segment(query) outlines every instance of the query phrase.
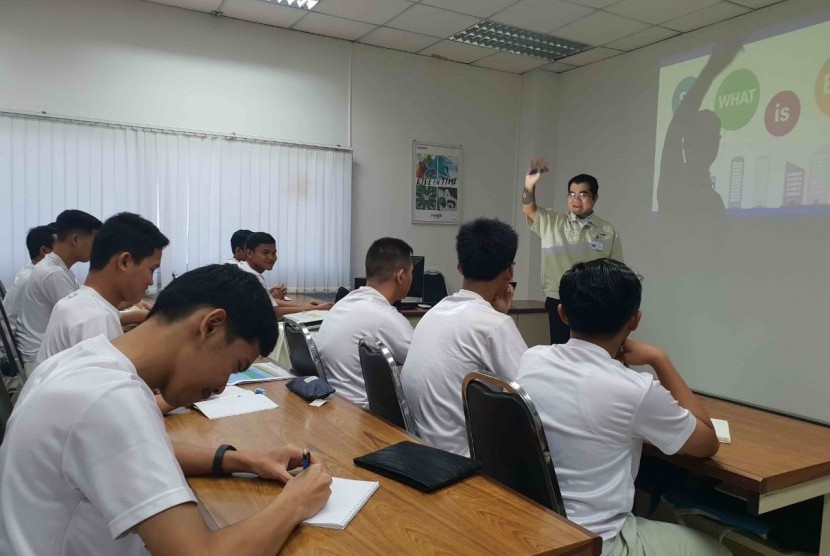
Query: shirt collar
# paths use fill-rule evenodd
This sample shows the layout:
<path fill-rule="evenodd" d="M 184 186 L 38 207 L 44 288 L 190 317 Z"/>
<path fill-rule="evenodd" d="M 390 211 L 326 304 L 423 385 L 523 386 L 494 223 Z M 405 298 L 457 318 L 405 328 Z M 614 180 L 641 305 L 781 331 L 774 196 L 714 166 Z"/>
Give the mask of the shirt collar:
<path fill-rule="evenodd" d="M 583 219 L 578 218 L 573 212 L 569 212 L 569 218 L 571 222 L 577 223 L 581 226 L 584 227 L 589 225 L 593 225 L 592 219 L 595 213 L 593 212 Z"/>
<path fill-rule="evenodd" d="M 579 339 L 574 338 L 570 338 L 565 345 L 570 347 L 574 347 L 591 351 L 605 356 L 606 358 L 611 359 L 610 354 L 603 348 L 593 343 Z"/>
<path fill-rule="evenodd" d="M 462 289 L 458 291 L 456 295 L 463 297 L 479 299 L 484 301 L 484 298 L 479 294 L 470 290 Z"/>
<path fill-rule="evenodd" d="M 49 253 L 44 257 L 48 257 L 54 261 L 57 265 L 66 270 L 69 270 L 68 267 L 62 258 L 57 254 L 54 251 Z"/>

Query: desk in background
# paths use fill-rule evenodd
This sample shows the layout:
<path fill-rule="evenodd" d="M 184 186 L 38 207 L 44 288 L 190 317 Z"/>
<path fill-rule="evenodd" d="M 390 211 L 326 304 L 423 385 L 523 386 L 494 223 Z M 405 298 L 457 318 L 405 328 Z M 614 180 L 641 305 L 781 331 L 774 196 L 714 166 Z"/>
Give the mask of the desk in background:
<path fill-rule="evenodd" d="M 653 446 L 644 445 L 644 457 L 653 457 L 707 477 L 711 477 L 749 493 L 748 509 L 752 514 L 758 515 L 820 496 L 824 497 L 821 535 L 819 556 L 830 556 L 830 428 L 810 423 L 706 396 L 699 396 L 710 417 L 724 419 L 729 422 L 732 443 L 721 445 L 718 453 L 711 459 L 699 459 L 683 455 L 666 456 Z"/>
<path fill-rule="evenodd" d="M 307 446 L 319 455 L 332 476 L 380 481 L 380 488 L 343 532 L 301 525 L 292 533 L 280 554 L 286 556 L 297 554 L 378 554 L 415 555 L 444 554 L 479 555 L 484 554 L 588 556 L 601 554 L 601 538 L 480 474 L 434 493 L 425 494 L 355 466 L 352 458 L 404 440 L 416 440 L 403 431 L 336 396 L 321 408 L 313 408 L 288 391 L 283 382 L 256 385 L 265 388 L 269 397 L 280 405 L 278 409 L 210 421 L 194 411 L 165 418 L 170 439 L 211 447 L 232 442 L 238 449 L 261 450 L 290 443 Z M 256 479 L 226 478 L 193 478 L 188 481 L 201 503 L 209 525 L 222 527 L 236 522 L 263 508 L 279 494 L 282 487 L 277 483 Z"/>

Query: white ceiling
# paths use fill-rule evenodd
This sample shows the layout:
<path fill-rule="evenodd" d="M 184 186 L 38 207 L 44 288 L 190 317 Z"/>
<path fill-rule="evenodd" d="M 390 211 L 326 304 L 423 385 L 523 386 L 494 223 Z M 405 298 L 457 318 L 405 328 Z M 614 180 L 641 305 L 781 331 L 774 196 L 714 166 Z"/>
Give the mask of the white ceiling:
<path fill-rule="evenodd" d="M 756 10 L 784 0 L 320 0 L 313 11 L 289 7 L 262 0 L 147 0 L 154 2 L 249 21 L 435 57 L 520 74 L 536 69 L 560 73 L 592 63 Z M 482 20 L 489 19 L 591 45 L 591 49 L 550 63 L 544 60 L 446 40 L 450 36 Z"/>

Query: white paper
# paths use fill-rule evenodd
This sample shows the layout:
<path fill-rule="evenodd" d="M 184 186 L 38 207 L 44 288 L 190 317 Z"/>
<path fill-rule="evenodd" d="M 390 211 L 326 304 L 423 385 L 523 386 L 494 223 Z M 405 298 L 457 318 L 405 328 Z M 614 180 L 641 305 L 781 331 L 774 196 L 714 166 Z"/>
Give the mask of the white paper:
<path fill-rule="evenodd" d="M 379 482 L 355 480 L 334 477 L 332 481 L 330 498 L 324 508 L 314 516 L 304 521 L 305 524 L 321 527 L 341 530 L 345 528 L 352 519 L 379 487 Z"/>
<path fill-rule="evenodd" d="M 724 443 L 731 443 L 731 437 L 728 423 L 726 420 L 710 418 L 711 421 L 714 427 L 715 432 L 719 442 Z"/>
<path fill-rule="evenodd" d="M 254 393 L 236 386 L 227 386 L 223 392 L 204 401 L 195 403 L 194 406 L 207 417 L 211 419 L 244 414 L 264 410 L 278 408 L 277 404 L 264 395 Z"/>

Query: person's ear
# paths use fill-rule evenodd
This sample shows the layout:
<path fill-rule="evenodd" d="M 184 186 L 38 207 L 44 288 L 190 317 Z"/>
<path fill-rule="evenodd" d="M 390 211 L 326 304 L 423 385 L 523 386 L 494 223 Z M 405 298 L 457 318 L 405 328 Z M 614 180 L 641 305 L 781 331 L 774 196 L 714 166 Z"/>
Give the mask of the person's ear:
<path fill-rule="evenodd" d="M 41 246 L 38 251 L 39 255 L 40 256 L 44 256 L 52 252 L 52 248 L 45 246 Z"/>
<path fill-rule="evenodd" d="M 635 331 L 638 327 L 642 317 L 642 311 L 638 310 L 632 317 L 629 322 L 629 331 L 631 332 Z"/>
<path fill-rule="evenodd" d="M 216 308 L 202 316 L 199 326 L 200 337 L 205 340 L 223 330 L 227 323 L 227 314 L 224 309 Z"/>
<path fill-rule="evenodd" d="M 118 269 L 126 270 L 129 264 L 132 260 L 131 254 L 125 251 L 118 254 L 116 261 Z"/>
<path fill-rule="evenodd" d="M 593 197 L 593 202 L 596 203 L 597 203 L 599 198 L 599 194 L 597 192 Z"/>
<path fill-rule="evenodd" d="M 463 272 L 461 267 L 459 263 L 456 268 L 457 268 L 458 273 L 462 275 L 463 277 Z"/>
<path fill-rule="evenodd" d="M 562 304 L 560 303 L 557 307 L 557 312 L 560 318 L 564 324 L 569 326 L 569 320 L 566 314 Z"/>

